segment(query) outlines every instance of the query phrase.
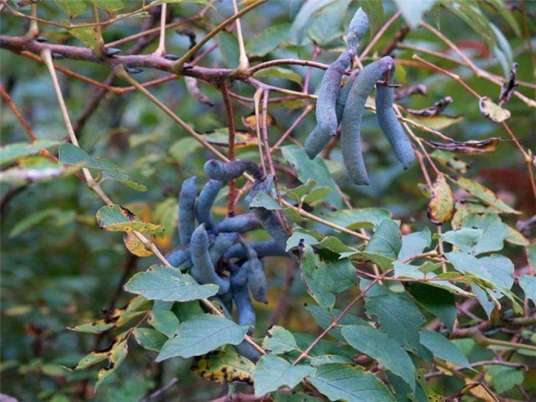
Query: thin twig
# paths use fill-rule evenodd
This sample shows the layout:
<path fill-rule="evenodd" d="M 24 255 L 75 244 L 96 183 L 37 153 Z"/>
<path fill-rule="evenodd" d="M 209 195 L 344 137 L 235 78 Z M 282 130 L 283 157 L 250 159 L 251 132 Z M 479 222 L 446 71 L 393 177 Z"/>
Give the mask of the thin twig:
<path fill-rule="evenodd" d="M 359 56 L 359 59 L 362 60 L 367 56 L 370 51 L 375 45 L 383 36 L 384 34 L 391 25 L 398 19 L 401 14 L 398 10 L 380 29 L 375 35 L 372 40 L 371 40 L 363 51 Z"/>

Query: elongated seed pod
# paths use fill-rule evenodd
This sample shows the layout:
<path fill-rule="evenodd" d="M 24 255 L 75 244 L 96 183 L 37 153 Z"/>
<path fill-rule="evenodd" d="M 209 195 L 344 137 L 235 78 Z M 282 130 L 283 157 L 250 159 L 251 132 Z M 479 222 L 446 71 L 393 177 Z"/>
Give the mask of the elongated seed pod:
<path fill-rule="evenodd" d="M 330 140 L 331 136 L 329 132 L 325 131 L 317 124 L 307 137 L 304 143 L 304 149 L 306 153 L 310 159 L 314 159 L 324 148 Z"/>
<path fill-rule="evenodd" d="M 255 162 L 247 160 L 236 160 L 225 163 L 217 160 L 212 159 L 207 161 L 204 166 L 205 175 L 214 180 L 219 180 L 225 182 L 227 182 L 240 176 L 245 172 L 249 173 L 257 179 L 262 176 L 257 164 Z"/>
<path fill-rule="evenodd" d="M 250 332 L 254 329 L 256 318 L 255 312 L 251 301 L 247 285 L 248 279 L 246 268 L 242 265 L 238 270 L 233 270 L 231 273 L 230 286 L 233 300 L 237 308 L 238 316 L 238 323 L 241 325 L 248 325 L 250 328 Z"/>
<path fill-rule="evenodd" d="M 287 241 L 289 237 L 287 233 L 283 228 L 274 212 L 271 211 L 264 208 L 254 208 L 254 212 L 260 220 L 263 228 L 268 232 L 275 242 L 279 248 L 285 250 Z"/>
<path fill-rule="evenodd" d="M 248 257 L 248 261 L 243 264 L 242 268 L 246 270 L 247 274 L 247 281 L 250 292 L 255 300 L 265 303 L 267 302 L 267 281 L 262 261 L 259 260 L 257 253 L 253 247 L 247 242 L 242 240 L 241 242 L 246 249 Z"/>
<path fill-rule="evenodd" d="M 340 83 L 345 71 L 351 65 L 352 55 L 348 52 L 343 52 L 328 68 L 325 72 L 317 92 L 316 113 L 317 124 L 322 132 L 331 136 L 335 136 L 338 125 L 338 121 L 336 113 L 336 103 L 340 90 Z"/>
<path fill-rule="evenodd" d="M 243 233 L 260 228 L 261 227 L 261 223 L 257 216 L 253 213 L 248 213 L 244 214 L 238 215 L 226 218 L 219 222 L 215 227 L 215 233 L 226 232 L 234 232 Z"/>
<path fill-rule="evenodd" d="M 262 261 L 257 258 L 252 258 L 242 265 L 246 269 L 248 281 L 248 286 L 252 296 L 256 300 L 263 303 L 267 303 L 267 281 Z"/>
<path fill-rule="evenodd" d="M 178 267 L 186 263 L 190 264 L 191 262 L 190 250 L 186 249 L 180 246 L 173 250 L 165 256 L 169 263 L 175 267 Z"/>
<path fill-rule="evenodd" d="M 350 177 L 355 184 L 369 184 L 369 180 L 362 153 L 361 142 L 361 125 L 367 97 L 372 91 L 376 82 L 381 79 L 385 72 L 393 68 L 394 62 L 389 55 L 368 65 L 362 69 L 353 83 L 348 96 L 342 117 L 341 128 L 342 133 L 341 140 L 341 147 L 344 164 Z"/>
<path fill-rule="evenodd" d="M 396 156 L 402 164 L 406 170 L 415 160 L 415 153 L 410 141 L 405 132 L 403 127 L 397 118 L 393 109 L 394 93 L 394 88 L 386 85 L 378 84 L 377 89 L 375 103 L 376 101 L 376 114 L 379 125 L 392 147 Z"/>
<path fill-rule="evenodd" d="M 190 239 L 195 228 L 195 201 L 197 193 L 196 184 L 196 177 L 194 176 L 185 180 L 182 184 L 179 196 L 179 209 L 178 213 L 179 217 L 179 237 L 181 245 L 185 246 L 190 243 Z"/>
<path fill-rule="evenodd" d="M 278 244 L 273 240 L 268 240 L 266 241 L 255 241 L 250 243 L 250 245 L 255 251 L 259 257 L 280 256 L 286 256 L 287 254 L 284 249 L 280 248 Z M 239 259 L 248 257 L 248 253 L 246 247 L 242 244 L 236 243 L 225 252 L 224 257 L 226 259 L 230 259 L 237 258 Z"/>
<path fill-rule="evenodd" d="M 220 277 L 216 272 L 208 251 L 209 245 L 209 239 L 203 223 L 194 230 L 191 238 L 190 249 L 193 266 L 191 273 L 192 275 L 199 283 L 204 284 L 212 283 L 219 286 L 218 295 L 219 295 L 229 292 L 229 280 L 226 278 Z"/>
<path fill-rule="evenodd" d="M 328 132 L 322 130 L 319 124 L 317 124 L 307 138 L 304 144 L 304 150 L 310 159 L 314 159 L 325 147 L 328 144 L 332 137 Z M 337 99 L 336 98 L 335 110 L 337 121 L 340 122 L 351 86 L 352 81 L 348 81 L 340 90 Z"/>
<path fill-rule="evenodd" d="M 242 341 L 239 345 L 235 346 L 235 347 L 239 354 L 245 357 L 253 362 L 257 362 L 261 356 L 261 353 L 255 349 L 252 345 L 245 341 Z"/>
<path fill-rule="evenodd" d="M 211 214 L 211 209 L 218 194 L 224 184 L 222 181 L 216 180 L 209 180 L 203 187 L 202 191 L 200 193 L 196 202 L 196 217 L 198 222 L 205 224 L 206 229 L 211 229 L 213 225 L 213 220 Z"/>
<path fill-rule="evenodd" d="M 223 255 L 227 251 L 237 242 L 239 234 L 235 232 L 229 233 L 219 233 L 216 237 L 209 251 L 212 263 L 216 265 Z"/>
<path fill-rule="evenodd" d="M 360 8 L 356 12 L 352 18 L 349 24 L 347 31 L 347 37 L 346 37 L 348 48 L 351 51 L 355 52 L 358 46 L 361 39 L 366 33 L 369 27 L 369 22 L 367 14 Z"/>

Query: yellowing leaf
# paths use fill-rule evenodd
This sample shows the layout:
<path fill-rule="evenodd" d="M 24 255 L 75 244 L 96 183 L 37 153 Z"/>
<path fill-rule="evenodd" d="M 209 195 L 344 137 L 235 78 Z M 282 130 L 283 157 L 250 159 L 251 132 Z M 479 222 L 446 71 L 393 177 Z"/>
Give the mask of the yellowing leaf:
<path fill-rule="evenodd" d="M 153 233 L 161 231 L 162 227 L 155 224 L 142 222 L 125 208 L 118 205 L 114 205 L 110 206 L 105 206 L 100 208 L 97 212 L 96 217 L 100 227 L 108 231 L 122 231 L 127 232 L 138 231 L 142 232 Z"/>
<path fill-rule="evenodd" d="M 463 120 L 463 116 L 449 116 L 445 115 L 427 116 L 420 116 L 410 115 L 409 119 L 413 121 L 429 128 L 437 130 L 441 130 L 460 122 Z"/>
<path fill-rule="evenodd" d="M 210 353 L 197 359 L 192 369 L 193 372 L 210 381 L 220 384 L 227 384 L 237 381 L 253 384 L 252 376 L 255 366 L 251 361 L 241 356 L 231 347 L 227 347 L 222 350 Z"/>
<path fill-rule="evenodd" d="M 519 212 L 509 206 L 501 200 L 489 189 L 481 184 L 469 179 L 463 177 L 457 179 L 456 183 L 463 189 L 486 204 L 497 209 L 502 213 L 519 214 Z"/>
<path fill-rule="evenodd" d="M 428 205 L 428 218 L 435 224 L 442 224 L 449 221 L 451 219 L 454 212 L 454 199 L 452 191 L 449 186 L 444 175 L 439 173 L 434 183 L 432 189 L 432 195 Z"/>
<path fill-rule="evenodd" d="M 511 115 L 510 111 L 501 107 L 493 102 L 490 98 L 486 97 L 482 97 L 479 102 L 480 112 L 486 117 L 495 122 L 500 123 L 508 119 Z"/>
<path fill-rule="evenodd" d="M 143 243 L 133 234 L 128 232 L 123 235 L 123 241 L 127 249 L 133 254 L 140 257 L 147 257 L 153 255 L 153 253 L 145 247 Z"/>
<path fill-rule="evenodd" d="M 256 130 L 256 117 L 254 113 L 250 115 L 242 118 L 242 123 L 247 127 L 252 130 Z M 268 114 L 267 117 L 267 126 L 270 127 L 274 122 L 274 120 L 272 116 Z M 262 119 L 260 123 L 262 124 Z"/>

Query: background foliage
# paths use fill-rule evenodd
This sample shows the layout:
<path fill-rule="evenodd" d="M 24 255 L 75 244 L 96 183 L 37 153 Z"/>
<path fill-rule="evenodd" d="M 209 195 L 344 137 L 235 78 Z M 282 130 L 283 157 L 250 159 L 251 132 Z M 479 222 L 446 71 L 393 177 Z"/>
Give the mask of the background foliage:
<path fill-rule="evenodd" d="M 167 3 L 168 23 L 184 21 L 167 29 L 164 52 L 180 56 L 234 12 L 230 2 L 213 5 L 208 1 L 52 1 L 2 1 L 0 52 L 2 64 L 1 232 L 2 262 L 2 391 L 23 401 L 66 401 L 209 400 L 229 394 L 236 400 L 272 399 L 278 401 L 349 400 L 533 400 L 536 390 L 536 278 L 536 254 L 531 227 L 536 206 L 532 183 L 535 98 L 534 1 L 358 1 L 344 0 L 268 1 L 239 18 L 251 67 L 268 60 L 297 59 L 329 64 L 345 47 L 343 35 L 354 10 L 363 6 L 371 21 L 370 33 L 359 49 L 367 48 L 364 64 L 391 50 L 398 60 L 396 80 L 403 89 L 419 84 L 426 86 L 426 96 L 403 97 L 399 101 L 416 137 L 427 141 L 420 149 L 423 160 L 404 172 L 379 132 L 373 113 L 367 112 L 363 128 L 371 186 L 355 186 L 346 178 L 337 145 L 311 162 L 300 146 L 315 124 L 314 112 L 306 115 L 279 145 L 277 141 L 314 101 L 311 97 L 322 76 L 322 69 L 284 63 L 257 70 L 254 78 L 271 95 L 266 118 L 272 159 L 293 232 L 286 246 L 294 257 L 264 258 L 269 282 L 268 304 L 256 303 L 257 324 L 253 338 L 269 353 L 255 365 L 224 344 L 239 344 L 245 333 L 244 328 L 207 313 L 196 300 L 211 296 L 210 288 L 190 288 L 192 301 L 177 302 L 157 289 L 148 297 L 142 273 L 159 261 L 131 233 L 136 229 L 151 237 L 158 248 L 167 253 L 176 243 L 178 189 L 183 180 L 195 174 L 204 181 L 203 164 L 214 155 L 138 90 L 103 91 L 92 83 L 58 72 L 61 89 L 81 150 L 70 144 L 49 72 L 29 42 L 16 49 L 4 38 L 38 35 L 49 42 L 87 47 L 101 58 L 89 62 L 53 55 L 56 65 L 115 88 L 127 87 L 125 80 L 109 77 L 113 57 L 101 55 L 101 33 L 93 29 L 96 15 L 103 21 L 102 38 L 106 45 L 154 27 L 154 34 L 113 46 L 139 55 L 158 51 L 161 3 Z M 257 85 L 239 75 L 223 80 L 179 78 L 151 87 L 149 91 L 225 155 L 229 152 L 228 121 L 224 92 L 231 91 L 236 131 L 235 157 L 260 161 L 253 98 Z M 195 54 L 194 64 L 216 70 L 238 68 L 240 51 L 234 22 L 229 24 Z M 501 106 L 511 113 L 504 125 L 482 115 L 478 97 L 486 96 L 498 104 L 500 84 L 507 79 L 515 60 L 519 92 Z M 112 200 L 136 214 L 134 222 L 125 218 L 118 207 L 102 209 L 103 203 L 80 179 L 83 166 L 93 173 Z M 446 95 L 454 99 L 445 112 L 432 117 L 415 116 L 405 109 L 424 109 Z M 197 349 L 168 341 L 176 332 L 202 338 Z M 133 77 L 141 83 L 166 76 L 169 72 L 147 67 Z M 224 191 L 213 211 L 218 219 L 228 213 L 228 191 Z M 173 281 L 171 268 L 153 268 L 160 284 Z M 456 152 L 441 151 L 429 141 L 438 141 Z M 252 239 L 267 238 L 261 229 L 248 235 Z M 440 138 L 426 128 L 436 130 L 459 143 Z M 42 20 L 29 24 L 33 9 Z M 272 198 L 261 205 L 281 208 Z M 245 212 L 248 204 L 241 201 L 236 212 Z M 209 338 L 224 327 L 225 337 Z M 9 101 L 15 102 L 20 118 L 14 113 Z M 239 9 L 256 3 L 243 0 Z M 488 138 L 500 138 L 483 148 Z M 237 188 L 248 185 L 239 178 Z"/>

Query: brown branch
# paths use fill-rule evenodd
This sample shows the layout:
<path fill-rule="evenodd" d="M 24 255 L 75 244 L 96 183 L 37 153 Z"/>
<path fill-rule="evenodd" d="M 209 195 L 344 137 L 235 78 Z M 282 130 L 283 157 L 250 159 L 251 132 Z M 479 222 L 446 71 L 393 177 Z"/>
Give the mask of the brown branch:
<path fill-rule="evenodd" d="M 227 82 L 224 81 L 220 87 L 227 117 L 228 129 L 228 159 L 232 161 L 235 159 L 235 139 L 236 131 L 233 107 L 228 91 Z M 231 180 L 229 183 L 228 204 L 228 214 L 233 216 L 235 208 L 237 196 L 237 192 L 235 180 Z"/>

